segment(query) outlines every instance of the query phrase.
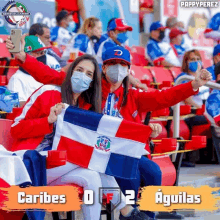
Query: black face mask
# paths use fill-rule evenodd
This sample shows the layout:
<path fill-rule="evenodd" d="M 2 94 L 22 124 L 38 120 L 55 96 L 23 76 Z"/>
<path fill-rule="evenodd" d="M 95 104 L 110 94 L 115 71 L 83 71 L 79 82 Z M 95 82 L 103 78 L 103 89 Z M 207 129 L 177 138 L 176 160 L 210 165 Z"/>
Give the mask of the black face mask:
<path fill-rule="evenodd" d="M 42 55 L 42 56 L 36 58 L 37 60 L 45 64 L 46 66 L 46 55 Z"/>
<path fill-rule="evenodd" d="M 160 31 L 159 38 L 160 42 L 161 41 L 163 40 L 165 36 L 165 32 L 164 31 Z"/>
<path fill-rule="evenodd" d="M 99 38 L 98 37 L 93 35 L 93 36 L 90 37 L 91 41 L 95 44 L 96 43 L 101 39 Z"/>

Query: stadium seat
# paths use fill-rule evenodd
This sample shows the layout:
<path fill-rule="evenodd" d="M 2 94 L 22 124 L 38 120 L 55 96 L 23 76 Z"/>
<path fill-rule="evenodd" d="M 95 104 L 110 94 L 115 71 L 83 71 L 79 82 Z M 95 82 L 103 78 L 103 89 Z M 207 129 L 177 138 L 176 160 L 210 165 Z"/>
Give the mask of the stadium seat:
<path fill-rule="evenodd" d="M 161 156 L 156 156 L 152 158 L 153 161 L 157 164 L 158 164 L 161 170 L 162 174 L 162 186 L 173 186 L 175 184 L 176 178 L 176 170 L 173 163 L 172 162 L 169 156 L 169 155 Z"/>
<path fill-rule="evenodd" d="M 0 119 L 0 144 L 4 146 L 7 150 L 10 150 L 13 142 L 13 140 L 10 133 L 11 126 L 13 122 L 12 120 L 4 119 Z"/>
<path fill-rule="evenodd" d="M 131 69 L 134 73 L 134 77 L 140 80 L 150 80 L 150 82 L 153 82 L 153 77 L 151 73 L 148 68 L 139 66 L 132 65 L 131 68 Z"/>
<path fill-rule="evenodd" d="M 0 35 L 0 58 L 6 57 L 10 58 L 11 56 L 11 55 L 7 49 L 6 47 L 5 40 L 7 39 L 8 35 Z"/>
<path fill-rule="evenodd" d="M 15 59 L 11 59 L 10 62 L 9 66 L 11 66 L 11 69 L 10 67 L 7 73 L 7 81 L 9 81 L 12 75 L 15 74 L 16 71 L 18 70 L 18 65 L 16 60 Z M 16 66 L 17 68 L 15 68 Z"/>
<path fill-rule="evenodd" d="M 211 138 L 212 137 L 211 132 L 211 124 L 207 124 L 203 125 L 194 125 L 192 129 L 192 136 L 207 136 L 207 138 Z"/>
<path fill-rule="evenodd" d="M 131 48 L 131 52 L 137 53 L 141 55 L 145 56 L 146 52 L 145 53 L 145 48 L 140 46 L 132 46 Z"/>
<path fill-rule="evenodd" d="M 157 83 L 162 83 L 164 81 L 168 81 L 173 82 L 174 80 L 170 71 L 171 70 L 161 67 L 150 67 L 149 69 L 151 73 L 155 78 Z"/>
<path fill-rule="evenodd" d="M 131 56 L 131 61 L 132 65 L 142 66 L 146 66 L 150 63 L 149 62 L 145 57 L 145 55 L 142 55 L 138 53 L 132 52 L 130 52 Z"/>
<path fill-rule="evenodd" d="M 181 68 L 179 67 L 173 67 L 169 68 L 169 69 L 174 79 L 178 77 L 177 76 L 181 73 L 182 73 Z"/>
<path fill-rule="evenodd" d="M 210 54 L 207 53 L 209 52 L 202 50 L 198 51 L 200 52 L 202 59 L 204 69 L 205 68 L 209 67 L 209 66 L 213 65 L 212 59 Z"/>
<path fill-rule="evenodd" d="M 180 120 L 180 134 L 179 136 L 186 140 L 189 140 L 190 136 L 190 131 L 187 125 L 184 120 Z M 173 137 L 174 129 L 174 125 L 172 120 L 171 125 L 169 131 L 169 137 Z"/>

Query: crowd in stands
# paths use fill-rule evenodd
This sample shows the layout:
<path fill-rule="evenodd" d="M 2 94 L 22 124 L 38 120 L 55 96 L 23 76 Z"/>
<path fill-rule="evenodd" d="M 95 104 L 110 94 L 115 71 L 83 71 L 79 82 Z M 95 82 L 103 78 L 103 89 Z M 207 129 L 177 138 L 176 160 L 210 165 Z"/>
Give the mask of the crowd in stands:
<path fill-rule="evenodd" d="M 204 86 L 211 78 L 219 83 L 220 65 L 220 45 L 216 45 L 213 52 L 213 66 L 203 70 L 202 58 L 199 51 L 194 49 L 188 44 L 183 23 L 172 17 L 168 19 L 165 27 L 158 21 L 152 23 L 150 27 L 150 38 L 146 46 L 147 59 L 150 59 L 150 63 L 157 67 L 172 67 L 180 67 L 182 72 L 177 78 L 184 75 L 190 75 L 196 78 L 191 82 L 185 81 L 180 85 L 164 90 L 150 89 L 142 82 L 130 74 L 131 60 L 128 44 L 127 32 L 134 30 L 120 18 L 113 18 L 108 22 L 107 33 L 102 34 L 102 21 L 95 17 L 86 18 L 83 7 L 79 8 L 77 4 L 67 7 L 60 4 L 56 17 L 57 25 L 51 30 L 44 24 L 37 23 L 32 25 L 28 35 L 23 37 L 22 43 L 24 51 L 14 55 L 20 67 L 8 82 L 8 89 L 19 94 L 20 107 L 22 107 L 22 113 L 15 118 L 12 127 L 11 132 L 14 139 L 13 150 L 28 149 L 35 149 L 39 151 L 51 149 L 57 119 L 57 115 L 61 113 L 65 103 L 84 109 L 124 119 L 138 123 L 142 123 L 141 113 L 154 111 L 172 106 L 180 102 L 200 109 L 207 102 L 207 111 L 203 115 L 191 117 L 185 121 L 191 132 L 194 125 L 201 125 L 210 123 L 207 118 L 211 117 L 211 123 L 218 127 L 220 120 L 219 112 L 220 96 L 218 89 L 211 92 L 208 87 Z M 98 173 L 69 163 L 63 167 L 50 170 L 47 175 L 49 181 L 53 186 L 62 183 L 75 183 L 87 189 L 91 189 L 97 192 L 99 187 L 115 187 L 119 185 L 123 193 L 128 189 L 134 189 L 136 200 L 141 182 L 145 185 L 161 185 L 161 171 L 158 165 L 143 155 L 139 163 L 137 179 L 126 180 Z M 141 212 L 136 208 L 126 204 L 124 195 L 122 195 L 122 202 L 117 208 L 121 212 L 120 219 L 125 219 L 137 220 L 154 218 L 154 213 L 148 212 Z M 99 219 L 102 205 L 97 202 L 91 206 L 83 205 L 83 215 L 85 220 L 95 220 Z M 149 123 L 152 130 L 151 138 L 155 138 L 162 132 L 161 124 Z M 186 160 L 195 163 L 198 152 L 189 153 Z M 8 49 L 14 48 L 10 38 L 6 40 Z M 79 27 L 79 14 L 83 19 L 83 24 Z M 177 214 L 176 219 L 182 219 Z M 96 194 L 96 201 L 100 200 Z M 75 15 L 72 11 L 78 11 Z M 130 88 L 130 82 L 134 88 Z"/>

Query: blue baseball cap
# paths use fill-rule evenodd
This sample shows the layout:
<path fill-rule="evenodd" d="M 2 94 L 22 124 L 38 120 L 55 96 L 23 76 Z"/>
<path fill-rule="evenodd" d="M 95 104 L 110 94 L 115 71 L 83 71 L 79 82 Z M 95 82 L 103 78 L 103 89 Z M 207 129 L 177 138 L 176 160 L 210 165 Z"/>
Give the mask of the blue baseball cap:
<path fill-rule="evenodd" d="M 130 52 L 126 49 L 124 47 L 118 46 L 116 46 L 106 50 L 102 55 L 103 64 L 104 64 L 109 61 L 112 60 L 116 60 L 114 59 L 125 61 L 129 66 L 131 65 L 130 60 Z"/>
<path fill-rule="evenodd" d="M 219 44 L 215 46 L 213 52 L 213 57 L 219 54 L 220 54 L 220 44 Z"/>
<path fill-rule="evenodd" d="M 154 31 L 155 30 L 163 30 L 167 28 L 168 27 L 163 26 L 159 21 L 155 21 L 157 22 L 153 22 L 150 27 L 150 32 Z"/>
<path fill-rule="evenodd" d="M 132 27 L 127 25 L 124 20 L 120 18 L 115 18 L 117 19 L 112 19 L 109 23 L 107 29 L 107 31 L 115 30 L 124 31 L 132 31 L 133 29 Z"/>

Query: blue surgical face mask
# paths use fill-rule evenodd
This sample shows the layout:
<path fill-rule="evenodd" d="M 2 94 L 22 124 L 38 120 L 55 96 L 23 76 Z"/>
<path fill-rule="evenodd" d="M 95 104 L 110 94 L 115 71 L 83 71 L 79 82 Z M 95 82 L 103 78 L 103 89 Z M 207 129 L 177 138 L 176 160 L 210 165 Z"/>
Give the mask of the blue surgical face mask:
<path fill-rule="evenodd" d="M 193 72 L 196 72 L 198 68 L 200 62 L 201 67 L 202 65 L 202 61 L 192 61 L 194 62 L 189 62 L 189 70 Z"/>
<path fill-rule="evenodd" d="M 76 23 L 74 21 L 70 21 L 72 22 L 69 22 L 67 29 L 68 31 L 72 33 L 75 29 L 76 27 Z"/>
<path fill-rule="evenodd" d="M 74 71 L 73 76 L 72 74 L 71 81 L 72 91 L 75 93 L 81 93 L 87 90 L 88 90 L 89 87 L 91 82 L 92 82 L 92 79 L 85 74 L 84 72 Z"/>
<path fill-rule="evenodd" d="M 121 33 L 117 35 L 117 40 L 121 43 L 123 44 L 124 43 L 128 40 L 127 32 L 123 32 L 125 33 Z"/>

